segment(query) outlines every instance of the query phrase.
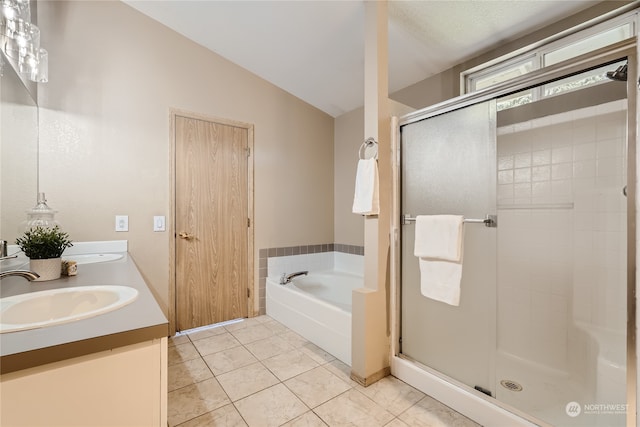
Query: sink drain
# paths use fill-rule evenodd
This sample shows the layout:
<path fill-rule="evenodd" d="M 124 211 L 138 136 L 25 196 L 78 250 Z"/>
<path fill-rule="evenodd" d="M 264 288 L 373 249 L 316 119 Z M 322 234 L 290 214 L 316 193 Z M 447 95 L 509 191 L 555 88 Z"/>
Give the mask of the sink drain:
<path fill-rule="evenodd" d="M 524 389 L 521 385 L 514 381 L 510 380 L 503 380 L 499 382 L 502 386 L 511 391 L 518 392 L 522 391 Z"/>

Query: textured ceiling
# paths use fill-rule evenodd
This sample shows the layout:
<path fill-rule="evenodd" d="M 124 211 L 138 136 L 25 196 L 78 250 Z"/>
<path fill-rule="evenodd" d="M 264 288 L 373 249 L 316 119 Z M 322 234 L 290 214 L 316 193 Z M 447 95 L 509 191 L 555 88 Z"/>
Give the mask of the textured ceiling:
<path fill-rule="evenodd" d="M 256 1 L 122 0 L 127 4 L 189 38 L 335 117 L 363 105 L 364 77 L 364 3 L 360 1 Z M 543 0 L 422 0 L 422 1 L 389 1 L 389 91 L 394 92 L 447 69 L 507 40 L 511 40 L 598 3 L 598 1 L 576 0 L 547 1 Z"/>

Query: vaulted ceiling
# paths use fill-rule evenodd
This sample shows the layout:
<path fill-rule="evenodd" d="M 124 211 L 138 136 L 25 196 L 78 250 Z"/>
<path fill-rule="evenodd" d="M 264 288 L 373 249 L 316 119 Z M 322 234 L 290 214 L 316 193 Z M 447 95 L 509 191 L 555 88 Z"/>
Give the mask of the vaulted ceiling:
<path fill-rule="evenodd" d="M 329 1 L 325 0 L 305 1 L 122 0 L 132 7 L 222 56 L 335 117 L 363 105 L 364 79 L 364 3 L 360 0 Z M 592 6 L 599 1 L 574 0 L 420 0 L 418 1 L 389 1 L 389 89 L 391 93 L 441 72 L 501 43 L 531 32 Z"/>

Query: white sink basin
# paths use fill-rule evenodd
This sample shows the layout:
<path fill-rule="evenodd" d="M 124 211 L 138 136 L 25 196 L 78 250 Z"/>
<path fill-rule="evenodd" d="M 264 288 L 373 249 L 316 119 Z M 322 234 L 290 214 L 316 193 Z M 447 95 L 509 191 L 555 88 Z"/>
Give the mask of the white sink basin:
<path fill-rule="evenodd" d="M 18 269 L 21 267 L 26 266 L 29 262 L 29 258 L 20 257 L 18 258 L 11 258 L 0 261 L 0 271 L 13 270 Z"/>
<path fill-rule="evenodd" d="M 78 265 L 82 264 L 86 264 L 103 262 L 114 261 L 123 258 L 123 254 L 112 254 L 108 253 L 106 254 L 99 253 L 94 254 L 88 254 L 68 255 L 62 256 L 63 260 L 71 261 L 75 261 Z"/>
<path fill-rule="evenodd" d="M 138 292 L 135 288 L 125 286 L 105 285 L 64 288 L 42 291 L 0 298 L 0 333 L 4 333 L 46 327 L 79 320 L 95 316 L 118 309 L 132 302 L 137 298 Z"/>

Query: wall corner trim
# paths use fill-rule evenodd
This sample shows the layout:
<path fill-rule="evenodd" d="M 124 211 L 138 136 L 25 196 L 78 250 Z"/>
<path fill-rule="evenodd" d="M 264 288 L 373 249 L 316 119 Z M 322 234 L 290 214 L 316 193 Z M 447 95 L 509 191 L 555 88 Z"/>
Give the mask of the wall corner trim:
<path fill-rule="evenodd" d="M 354 381 L 355 381 L 363 387 L 367 387 L 374 383 L 391 374 L 391 368 L 388 366 L 372 374 L 367 377 L 361 377 L 356 373 L 352 371 L 350 377 Z"/>

